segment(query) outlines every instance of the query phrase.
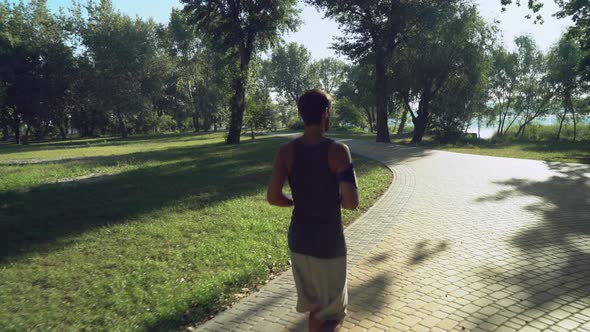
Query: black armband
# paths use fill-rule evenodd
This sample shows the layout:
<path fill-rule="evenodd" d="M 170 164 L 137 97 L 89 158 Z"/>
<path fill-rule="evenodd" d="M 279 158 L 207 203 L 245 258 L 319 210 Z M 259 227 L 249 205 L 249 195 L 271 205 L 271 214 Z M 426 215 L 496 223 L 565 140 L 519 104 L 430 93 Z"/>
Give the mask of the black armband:
<path fill-rule="evenodd" d="M 355 177 L 354 165 L 351 163 L 346 169 L 336 174 L 336 178 L 337 182 L 347 182 L 351 184 L 356 188 L 357 188 L 356 175 Z"/>

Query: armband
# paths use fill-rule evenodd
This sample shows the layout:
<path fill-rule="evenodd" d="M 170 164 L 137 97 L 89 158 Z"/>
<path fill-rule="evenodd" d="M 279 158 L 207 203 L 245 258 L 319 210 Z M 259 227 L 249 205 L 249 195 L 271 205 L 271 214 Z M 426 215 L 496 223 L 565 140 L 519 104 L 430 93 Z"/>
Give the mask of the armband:
<path fill-rule="evenodd" d="M 347 182 L 351 184 L 356 188 L 357 188 L 356 175 L 355 177 L 354 165 L 351 163 L 346 169 L 336 174 L 336 178 L 337 182 Z"/>

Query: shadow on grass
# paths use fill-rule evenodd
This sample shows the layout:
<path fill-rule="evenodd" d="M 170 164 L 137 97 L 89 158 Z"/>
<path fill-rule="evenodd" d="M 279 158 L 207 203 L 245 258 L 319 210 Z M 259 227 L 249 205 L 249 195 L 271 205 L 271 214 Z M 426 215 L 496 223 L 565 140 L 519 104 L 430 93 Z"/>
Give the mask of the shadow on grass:
<path fill-rule="evenodd" d="M 137 144 L 148 141 L 160 143 L 171 142 L 194 141 L 211 139 L 211 132 L 206 133 L 181 133 L 161 134 L 134 136 L 125 138 L 119 137 L 78 138 L 64 141 L 55 141 L 35 142 L 28 145 L 18 145 L 11 143 L 0 143 L 0 154 L 4 155 L 35 151 L 44 151 L 65 149 L 98 147 L 119 146 Z M 223 134 L 220 131 L 219 135 Z"/>
<path fill-rule="evenodd" d="M 266 185 L 272 157 L 268 152 L 282 141 L 275 139 L 269 139 L 252 144 L 245 143 L 239 146 L 215 144 L 125 155 L 124 158 L 132 158 L 140 162 L 154 161 L 166 164 L 126 172 L 103 178 L 98 181 L 69 181 L 67 185 L 62 183 L 44 184 L 25 191 L 11 191 L 0 193 L 0 263 L 30 252 L 49 252 L 68 246 L 68 237 L 102 226 L 113 225 L 132 221 L 136 217 L 181 202 L 189 209 L 197 210 L 212 204 L 253 193 Z M 112 162 L 112 157 L 87 157 L 87 162 L 94 164 Z"/>
<path fill-rule="evenodd" d="M 511 244 L 518 248 L 520 261 L 514 268 L 500 276 L 505 287 L 516 286 L 524 291 L 516 294 L 521 305 L 531 308 L 544 308 L 551 311 L 572 303 L 586 304 L 590 295 L 590 215 L 590 165 L 577 165 L 558 163 L 546 163 L 555 174 L 544 181 L 538 181 L 522 179 L 512 179 L 499 183 L 507 188 L 492 196 L 479 198 L 479 201 L 507 201 L 519 196 L 531 196 L 539 198 L 542 202 L 526 207 L 530 211 L 542 214 L 542 219 L 531 227 L 525 228 L 511 239 Z"/>

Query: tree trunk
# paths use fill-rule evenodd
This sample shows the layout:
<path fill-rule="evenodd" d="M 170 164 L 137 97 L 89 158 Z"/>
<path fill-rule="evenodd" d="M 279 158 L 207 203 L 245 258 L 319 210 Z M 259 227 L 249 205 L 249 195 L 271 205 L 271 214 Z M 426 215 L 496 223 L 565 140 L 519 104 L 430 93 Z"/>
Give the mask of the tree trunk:
<path fill-rule="evenodd" d="M 207 132 L 210 130 L 210 117 L 209 115 L 205 115 L 203 118 L 203 123 L 204 131 Z"/>
<path fill-rule="evenodd" d="M 9 129 L 7 124 L 3 124 L 2 129 L 3 138 L 1 139 L 5 142 L 8 141 L 9 135 Z"/>
<path fill-rule="evenodd" d="M 508 112 L 504 112 L 506 113 L 503 113 L 500 125 L 500 129 L 499 134 L 500 137 L 504 136 L 505 132 L 504 128 L 506 119 L 508 114 Z"/>
<path fill-rule="evenodd" d="M 248 71 L 249 65 L 254 48 L 254 35 L 250 32 L 245 45 L 240 45 L 240 71 L 234 83 L 234 96 L 232 97 L 231 104 L 232 107 L 228 135 L 226 139 L 226 144 L 239 144 L 241 133 L 245 108 L 245 88 L 247 83 Z"/>
<path fill-rule="evenodd" d="M 96 123 L 97 117 L 96 110 L 93 110 L 91 114 L 90 123 L 87 134 L 92 137 L 95 136 L 96 136 Z"/>
<path fill-rule="evenodd" d="M 60 135 L 62 140 L 67 140 L 67 131 L 64 125 L 60 125 L 59 127 Z"/>
<path fill-rule="evenodd" d="M 577 123 L 576 118 L 575 109 L 572 107 L 571 111 L 573 119 L 574 129 L 574 134 L 573 141 L 575 142 L 577 138 Z"/>
<path fill-rule="evenodd" d="M 413 135 L 412 142 L 417 143 L 421 142 L 426 131 L 428 124 L 430 115 L 429 112 L 429 97 L 424 94 L 420 101 L 419 105 L 418 116 L 412 119 L 414 126 L 414 131 Z"/>
<path fill-rule="evenodd" d="M 397 136 L 400 137 L 402 136 L 405 129 L 405 125 L 407 120 L 407 115 L 409 111 L 405 107 L 404 109 L 397 132 Z"/>
<path fill-rule="evenodd" d="M 388 92 L 387 89 L 387 69 L 386 60 L 384 54 L 378 53 L 374 56 L 376 57 L 375 70 L 376 112 L 376 125 L 377 129 L 376 142 L 390 143 L 390 139 L 388 125 L 388 117 L 386 105 Z"/>
<path fill-rule="evenodd" d="M 477 119 L 478 123 L 477 121 L 478 129 L 478 134 L 477 138 L 480 139 L 481 139 L 481 114 L 478 114 Z"/>
<path fill-rule="evenodd" d="M 564 112 L 561 119 L 560 124 L 557 135 L 556 136 L 556 141 L 559 141 L 562 129 L 563 123 L 565 119 L 567 112 L 567 108 L 564 108 Z"/>
<path fill-rule="evenodd" d="M 374 124 L 371 109 L 370 111 L 370 107 L 367 107 L 366 109 L 366 113 L 369 125 L 369 129 L 372 134 L 374 131 Z"/>
<path fill-rule="evenodd" d="M 524 135 L 524 130 L 527 124 L 527 122 L 526 122 L 521 125 L 520 125 L 518 130 L 515 135 L 516 138 L 522 137 L 523 133 Z"/>
<path fill-rule="evenodd" d="M 127 138 L 128 137 L 128 133 L 125 122 L 121 113 L 119 112 L 117 112 L 117 114 L 119 130 L 120 133 L 123 138 Z"/>
<path fill-rule="evenodd" d="M 193 119 L 192 117 L 194 129 L 195 132 L 199 132 L 200 130 L 200 124 L 198 112 L 195 109 L 195 112 L 193 114 Z"/>
<path fill-rule="evenodd" d="M 20 119 L 15 109 L 14 113 L 13 122 L 13 131 L 15 135 L 15 142 L 16 144 L 20 144 L 21 143 L 20 136 Z"/>
<path fill-rule="evenodd" d="M 28 145 L 29 143 L 29 137 L 31 128 L 32 127 L 27 124 L 26 125 L 26 129 L 24 137 L 22 141 L 23 144 Z"/>

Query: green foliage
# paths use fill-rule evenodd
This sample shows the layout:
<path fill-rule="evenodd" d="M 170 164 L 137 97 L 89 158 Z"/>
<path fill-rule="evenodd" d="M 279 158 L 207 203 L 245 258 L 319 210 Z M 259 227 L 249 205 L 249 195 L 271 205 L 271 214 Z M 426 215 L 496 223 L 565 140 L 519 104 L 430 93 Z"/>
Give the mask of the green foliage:
<path fill-rule="evenodd" d="M 560 126 L 557 133 L 556 140 L 560 140 L 562 126 L 568 114 L 569 113 L 575 120 L 576 116 L 576 106 L 573 101 L 577 98 L 581 98 L 583 93 L 587 88 L 587 84 L 583 80 L 579 68 L 580 63 L 582 56 L 581 50 L 578 43 L 567 35 L 563 35 L 557 44 L 551 50 L 548 56 L 548 80 L 554 87 L 561 100 L 562 106 L 564 111 L 561 117 Z M 574 121 L 574 141 L 576 138 L 576 124 Z"/>
<path fill-rule="evenodd" d="M 246 0 L 237 2 L 226 0 L 181 0 L 185 5 L 184 10 L 189 16 L 191 21 L 217 49 L 226 54 L 230 54 L 235 65 L 234 78 L 234 94 L 232 98 L 231 115 L 227 144 L 239 144 L 245 106 L 246 88 L 248 84 L 248 80 L 250 61 L 260 51 L 277 42 L 283 32 L 294 30 L 299 23 L 295 0 L 276 0 L 264 1 Z"/>
<path fill-rule="evenodd" d="M 407 41 L 401 45 L 393 65 L 394 88 L 410 112 L 414 126 L 414 141 L 420 142 L 429 125 L 436 127 L 440 137 L 451 136 L 456 138 L 470 118 L 473 109 L 481 107 L 481 103 L 473 104 L 477 100 L 476 96 L 483 88 L 487 53 L 493 40 L 493 31 L 479 15 L 475 6 L 460 3 L 450 7 L 440 13 L 434 26 L 428 29 L 415 29 L 410 31 Z"/>
<path fill-rule="evenodd" d="M 311 56 L 308 50 L 302 45 L 295 43 L 290 43 L 285 46 L 281 45 L 274 48 L 271 57 L 270 61 L 265 63 L 265 71 L 266 77 L 271 87 L 295 105 L 299 97 L 303 94 L 305 90 L 320 87 L 318 72 L 318 67 L 311 62 Z"/>
<path fill-rule="evenodd" d="M 375 96 L 374 85 L 375 78 L 373 69 L 370 64 L 360 63 L 362 64 L 353 65 L 348 69 L 346 78 L 340 85 L 336 96 L 338 101 L 339 99 L 349 103 L 355 109 L 362 112 L 365 117 L 364 123 L 366 124 L 371 132 L 374 132 L 376 124 L 376 111 L 374 105 Z"/>
<path fill-rule="evenodd" d="M 350 66 L 340 60 L 332 58 L 325 58 L 321 59 L 314 64 L 317 68 L 318 75 L 321 88 L 327 92 L 332 95 L 336 93 L 338 89 L 345 80 L 350 69 Z"/>
<path fill-rule="evenodd" d="M 368 127 L 366 117 L 363 111 L 356 105 L 348 99 L 340 99 L 335 103 L 334 108 L 334 119 L 335 117 L 334 125 L 347 128 L 353 127 L 366 128 Z"/>
<path fill-rule="evenodd" d="M 299 131 L 304 130 L 305 126 L 303 120 L 299 119 L 295 119 L 297 120 L 293 120 L 288 126 L 289 131 L 290 130 L 294 130 Z"/>

